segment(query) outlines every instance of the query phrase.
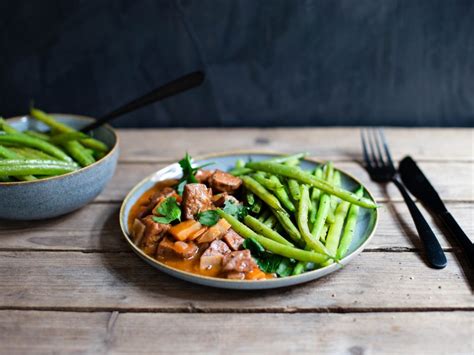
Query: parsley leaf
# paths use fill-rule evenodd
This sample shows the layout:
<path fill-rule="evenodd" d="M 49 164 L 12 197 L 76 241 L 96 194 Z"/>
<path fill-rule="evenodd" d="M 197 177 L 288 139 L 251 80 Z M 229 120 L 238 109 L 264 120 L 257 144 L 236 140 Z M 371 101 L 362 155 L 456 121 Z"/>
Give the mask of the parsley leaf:
<path fill-rule="evenodd" d="M 168 197 L 157 207 L 156 212 L 162 216 L 154 216 L 153 219 L 156 222 L 166 224 L 170 223 L 176 220 L 181 221 L 181 209 L 177 202 L 175 197 Z"/>
<path fill-rule="evenodd" d="M 196 183 L 198 182 L 194 175 L 197 172 L 198 168 L 194 168 L 192 167 L 191 156 L 186 152 L 184 158 L 179 161 L 179 165 L 181 166 L 183 174 L 183 176 L 180 181 L 186 181 L 189 183 Z"/>
<path fill-rule="evenodd" d="M 270 253 L 265 251 L 264 247 L 256 240 L 252 238 L 246 238 L 243 244 L 243 247 L 250 250 L 253 258 L 259 267 L 263 272 L 270 273 L 276 273 L 279 277 L 283 277 L 291 275 L 296 262 L 295 260 L 291 259 L 278 255 Z"/>
<path fill-rule="evenodd" d="M 223 210 L 226 213 L 240 220 L 242 220 L 248 213 L 248 208 L 232 200 L 227 200 L 224 205 Z"/>
<path fill-rule="evenodd" d="M 209 163 L 196 167 L 192 167 L 192 159 L 190 155 L 186 152 L 185 157 L 178 162 L 181 167 L 182 171 L 182 177 L 179 182 L 176 188 L 179 195 L 182 196 L 184 190 L 184 186 L 188 183 L 198 183 L 198 182 L 195 176 L 198 170 L 206 166 L 212 165 L 214 163 Z"/>
<path fill-rule="evenodd" d="M 220 217 L 217 211 L 215 210 L 209 210 L 199 213 L 197 216 L 199 222 L 203 225 L 208 226 L 212 226 L 216 224 L 219 221 Z"/>

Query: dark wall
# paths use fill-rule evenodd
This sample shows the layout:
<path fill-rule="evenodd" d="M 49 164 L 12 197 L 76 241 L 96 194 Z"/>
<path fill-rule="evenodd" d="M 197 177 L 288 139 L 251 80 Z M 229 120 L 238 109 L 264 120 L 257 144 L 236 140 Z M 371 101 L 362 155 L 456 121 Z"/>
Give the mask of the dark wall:
<path fill-rule="evenodd" d="M 96 116 L 171 79 L 193 70 L 203 69 L 208 75 L 204 86 L 117 120 L 117 126 L 229 126 L 308 125 L 358 125 L 362 124 L 395 125 L 474 126 L 474 0 L 415 0 L 237 1 L 94 0 L 82 1 L 64 0 L 20 1 L 0 0 L 0 113 L 7 117 L 25 112 L 33 98 L 37 106 L 52 112 L 70 112 Z"/>

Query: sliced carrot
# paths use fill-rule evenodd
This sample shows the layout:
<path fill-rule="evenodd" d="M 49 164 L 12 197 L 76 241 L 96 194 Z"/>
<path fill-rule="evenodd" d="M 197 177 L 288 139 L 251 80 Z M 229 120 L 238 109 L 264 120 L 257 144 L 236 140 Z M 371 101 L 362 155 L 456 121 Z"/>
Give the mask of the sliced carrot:
<path fill-rule="evenodd" d="M 177 240 L 181 241 L 190 240 L 191 236 L 202 228 L 202 226 L 198 221 L 192 220 L 188 220 L 180 223 L 170 228 L 170 234 Z"/>

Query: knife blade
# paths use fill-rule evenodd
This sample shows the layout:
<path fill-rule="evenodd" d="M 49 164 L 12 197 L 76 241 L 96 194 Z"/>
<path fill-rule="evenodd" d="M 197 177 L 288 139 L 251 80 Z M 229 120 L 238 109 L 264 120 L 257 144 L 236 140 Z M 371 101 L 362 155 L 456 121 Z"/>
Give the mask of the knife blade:
<path fill-rule="evenodd" d="M 407 189 L 427 207 L 429 211 L 444 223 L 451 235 L 455 238 L 464 254 L 474 269 L 474 245 L 467 236 L 446 207 L 439 195 L 413 159 L 409 155 L 399 163 L 399 173 L 402 180 Z"/>

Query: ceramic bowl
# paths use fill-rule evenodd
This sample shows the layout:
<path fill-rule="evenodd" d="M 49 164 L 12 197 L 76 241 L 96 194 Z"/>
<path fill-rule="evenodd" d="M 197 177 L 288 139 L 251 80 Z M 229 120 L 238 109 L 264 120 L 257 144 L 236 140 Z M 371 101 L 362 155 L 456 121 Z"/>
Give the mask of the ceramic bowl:
<path fill-rule="evenodd" d="M 317 279 L 338 270 L 349 262 L 363 250 L 374 234 L 378 218 L 378 209 L 367 209 L 361 208 L 359 214 L 353 239 L 347 254 L 338 264 L 334 264 L 298 275 L 272 279 L 254 281 L 242 280 L 232 280 L 203 276 L 173 268 L 147 255 L 131 241 L 127 222 L 131 208 L 142 194 L 154 186 L 157 182 L 167 179 L 179 178 L 181 174 L 181 167 L 176 163 L 164 168 L 149 176 L 139 183 L 129 192 L 122 205 L 120 212 L 120 225 L 126 241 L 135 253 L 146 262 L 157 269 L 170 275 L 187 281 L 203 285 L 221 288 L 250 290 L 261 289 L 268 289 L 295 285 Z M 196 159 L 195 164 L 200 165 L 213 162 L 209 168 L 227 171 L 233 168 L 238 159 L 257 161 L 283 154 L 252 152 L 239 152 L 237 153 L 223 153 Z M 341 172 L 342 186 L 346 189 L 353 190 L 362 185 L 358 180 L 347 173 L 337 168 L 337 163 L 335 168 Z M 315 160 L 305 159 L 301 165 L 304 170 L 312 170 L 321 163 Z M 372 194 L 365 188 L 365 196 L 374 201 Z"/>
<path fill-rule="evenodd" d="M 83 206 L 92 200 L 101 192 L 112 177 L 114 173 L 119 155 L 118 138 L 111 126 L 105 125 L 93 131 L 92 135 L 109 146 L 111 149 L 106 156 L 93 164 L 68 174 L 25 182 L 0 182 L 0 218 L 16 220 L 39 220 L 59 216 L 75 210 Z M 16 117 L 8 120 L 9 124 L 21 131 L 31 129 L 43 131 L 48 129 L 45 125 L 29 117 Z M 60 122 L 67 124 L 74 128 L 79 129 L 92 122 L 93 118 L 67 114 L 53 114 L 52 116 Z"/>

